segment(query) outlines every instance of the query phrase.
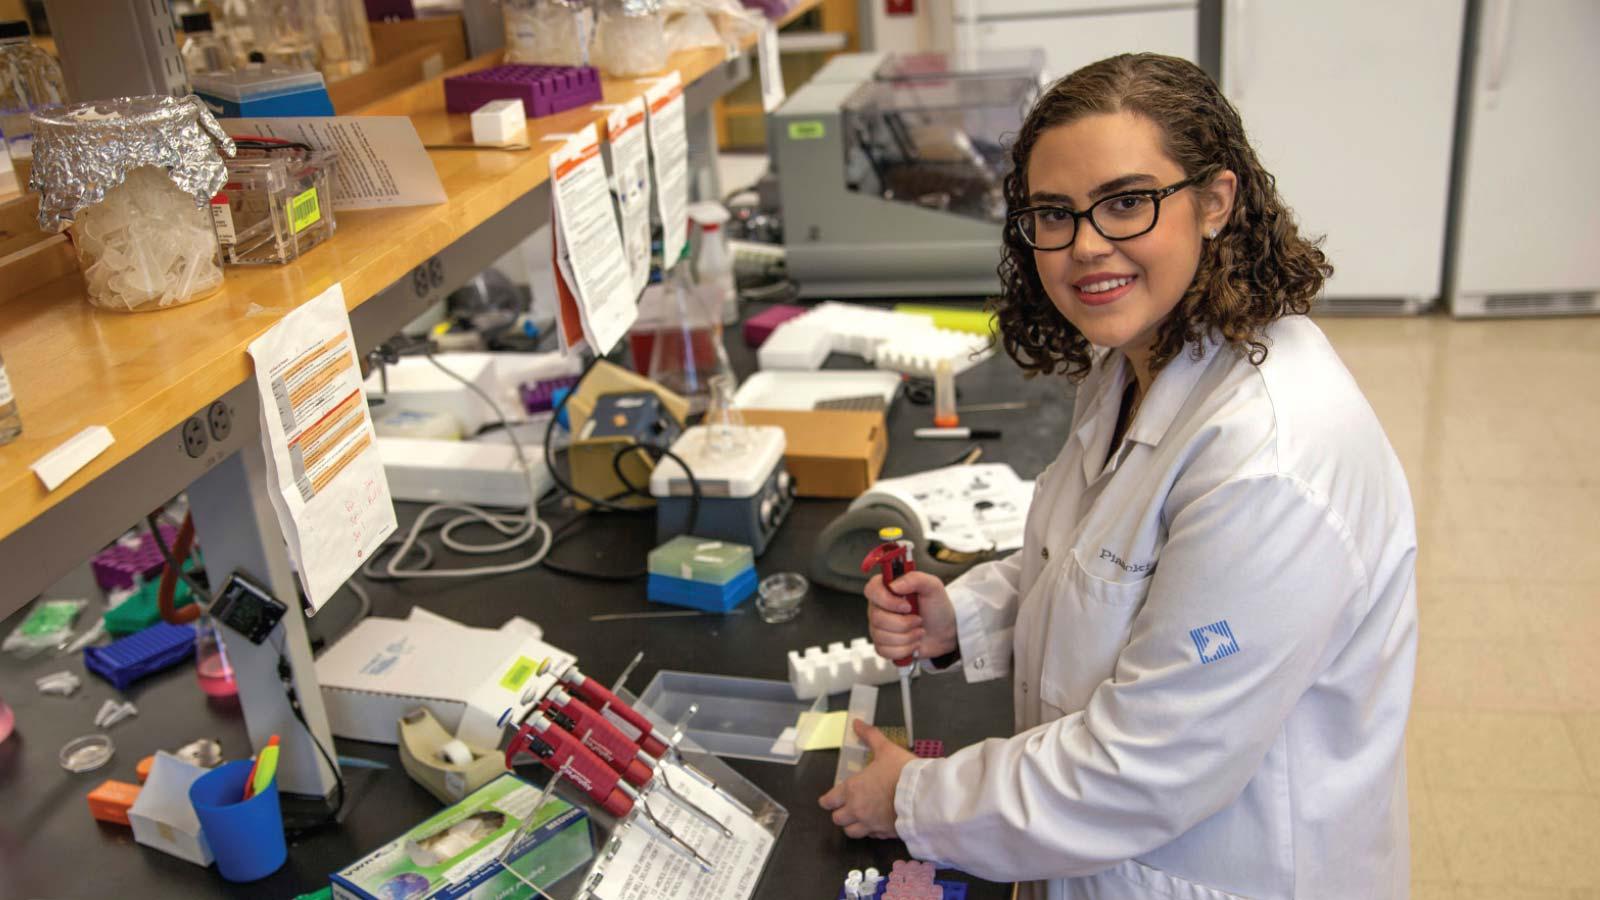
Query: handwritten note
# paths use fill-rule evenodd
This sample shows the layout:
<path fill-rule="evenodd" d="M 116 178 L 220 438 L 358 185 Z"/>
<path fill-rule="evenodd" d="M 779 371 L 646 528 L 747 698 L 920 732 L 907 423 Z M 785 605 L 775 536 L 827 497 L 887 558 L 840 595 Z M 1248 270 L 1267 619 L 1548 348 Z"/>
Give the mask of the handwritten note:
<path fill-rule="evenodd" d="M 316 611 L 396 528 L 395 514 L 368 410 L 341 287 L 336 285 L 295 310 L 250 345 L 261 402 L 262 431 L 270 472 L 270 495 L 312 611 Z"/>

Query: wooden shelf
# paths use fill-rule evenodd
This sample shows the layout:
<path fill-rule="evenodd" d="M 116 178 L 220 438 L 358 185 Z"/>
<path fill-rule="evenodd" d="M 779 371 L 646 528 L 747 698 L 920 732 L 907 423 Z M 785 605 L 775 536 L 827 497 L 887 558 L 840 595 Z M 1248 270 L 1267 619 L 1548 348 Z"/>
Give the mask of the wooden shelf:
<path fill-rule="evenodd" d="M 77 271 L 19 292 L 10 276 L 0 276 L 0 350 L 15 390 L 24 428 L 21 438 L 0 448 L 0 540 L 8 537 L 253 375 L 246 346 L 289 311 L 336 283 L 342 284 L 347 306 L 354 309 L 546 181 L 553 144 L 541 135 L 575 132 L 592 123 L 604 125 L 602 112 L 585 107 L 530 122 L 530 151 L 430 151 L 449 200 L 442 205 L 340 214 L 335 238 L 287 266 L 229 267 L 223 290 L 211 298 L 180 308 L 141 314 L 107 313 L 89 306 Z M 410 115 L 424 143 L 470 142 L 470 118 L 444 112 L 442 79 L 437 77 L 360 108 L 361 115 Z M 53 492 L 46 492 L 28 466 L 69 438 L 93 424 L 108 426 L 116 443 Z M 725 62 L 721 50 L 705 49 L 674 54 L 671 64 L 689 85 Z M 605 103 L 620 103 L 644 94 L 640 80 L 606 80 L 603 85 Z M 469 61 L 445 74 L 486 68 L 499 62 L 499 53 Z M 797 15 L 822 2 L 804 0 Z"/>

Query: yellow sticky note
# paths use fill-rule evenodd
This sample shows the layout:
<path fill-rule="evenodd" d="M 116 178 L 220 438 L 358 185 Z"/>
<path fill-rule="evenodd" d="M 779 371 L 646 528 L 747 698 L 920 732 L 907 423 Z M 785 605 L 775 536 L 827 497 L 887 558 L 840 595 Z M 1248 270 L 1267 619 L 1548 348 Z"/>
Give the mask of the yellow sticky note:
<path fill-rule="evenodd" d="M 806 712 L 801 714 L 797 723 L 798 741 L 801 750 L 837 749 L 842 746 L 845 728 L 848 724 L 848 711 L 839 711 L 828 713 Z"/>

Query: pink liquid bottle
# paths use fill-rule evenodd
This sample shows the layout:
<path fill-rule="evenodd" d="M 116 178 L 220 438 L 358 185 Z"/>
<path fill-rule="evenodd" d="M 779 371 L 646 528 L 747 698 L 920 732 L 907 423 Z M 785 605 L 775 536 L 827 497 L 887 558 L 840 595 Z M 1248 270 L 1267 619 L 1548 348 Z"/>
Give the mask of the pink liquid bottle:
<path fill-rule="evenodd" d="M 9 738 L 14 729 L 15 716 L 12 710 L 2 697 L 0 697 L 0 744 Z"/>
<path fill-rule="evenodd" d="M 238 694 L 234 671 L 228 659 L 225 646 L 214 622 L 208 615 L 196 620 L 196 669 L 198 682 L 203 692 L 212 697 L 232 697 Z"/>

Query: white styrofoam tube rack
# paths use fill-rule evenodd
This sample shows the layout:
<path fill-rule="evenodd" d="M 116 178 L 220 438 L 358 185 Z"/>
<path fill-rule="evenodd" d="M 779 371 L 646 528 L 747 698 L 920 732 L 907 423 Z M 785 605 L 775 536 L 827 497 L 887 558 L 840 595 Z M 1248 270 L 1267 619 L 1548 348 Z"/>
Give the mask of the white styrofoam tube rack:
<path fill-rule="evenodd" d="M 825 650 L 818 646 L 810 646 L 801 651 L 788 651 L 789 680 L 797 698 L 802 700 L 845 691 L 856 685 L 882 685 L 897 681 L 898 671 L 891 661 L 880 656 L 867 638 L 856 638 L 847 645 L 841 642 L 831 642 Z"/>

